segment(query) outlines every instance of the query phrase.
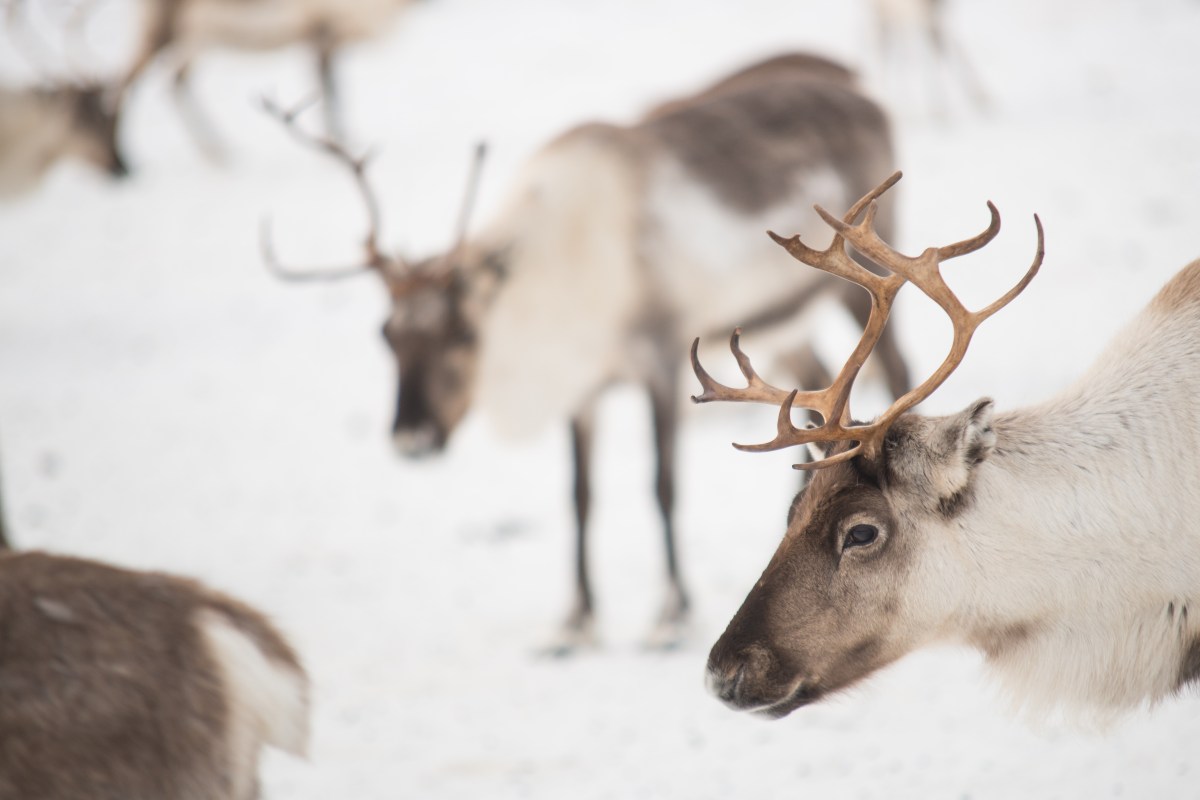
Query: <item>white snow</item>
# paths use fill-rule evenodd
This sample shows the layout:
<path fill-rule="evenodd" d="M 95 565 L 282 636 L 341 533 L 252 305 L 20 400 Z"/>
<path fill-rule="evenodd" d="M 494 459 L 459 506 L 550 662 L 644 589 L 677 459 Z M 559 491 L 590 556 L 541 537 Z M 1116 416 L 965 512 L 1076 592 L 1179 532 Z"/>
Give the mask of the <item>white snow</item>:
<path fill-rule="evenodd" d="M 688 408 L 682 447 L 679 528 L 696 617 L 693 643 L 674 654 L 642 652 L 663 589 L 645 400 L 624 389 L 603 404 L 593 543 L 603 649 L 558 662 L 533 654 L 567 609 L 570 549 L 569 458 L 564 430 L 523 446 L 502 445 L 472 417 L 440 461 L 397 461 L 387 441 L 395 377 L 380 335 L 386 297 L 372 279 L 312 287 L 283 286 L 262 270 L 256 240 L 259 217 L 271 213 L 282 256 L 304 264 L 353 260 L 363 217 L 348 178 L 293 142 L 251 102 L 264 90 L 287 102 L 311 91 L 308 55 L 299 48 L 271 55 L 211 54 L 197 64 L 197 92 L 232 148 L 230 164 L 214 168 L 191 146 L 171 105 L 161 69 L 139 87 L 126 134 L 139 173 L 119 186 L 72 164 L 56 170 L 36 193 L 0 208 L 0 449 L 6 507 L 20 544 L 193 575 L 262 607 L 293 638 L 315 680 L 311 761 L 273 754 L 264 763 L 265 798 L 815 798 L 1200 797 L 1200 699 L 1193 693 L 1096 731 L 1029 725 L 1011 716 L 968 651 L 915 654 L 849 694 L 772 723 L 732 713 L 703 692 L 704 657 L 778 542 L 795 479 L 788 454 L 746 456 L 727 444 L 769 437 L 772 409 Z M 1178 268 L 1200 255 L 1200 66 L 1196 52 L 1200 5 L 1194 0 L 956 0 L 949 19 L 994 97 L 991 113 L 973 112 L 955 91 L 944 120 L 932 114 L 919 68 L 894 68 L 888 78 L 903 169 L 900 246 L 910 251 L 967 237 L 986 225 L 985 199 L 999 205 L 1006 228 L 989 250 L 947 268 L 968 304 L 983 305 L 1017 279 L 1033 256 L 1035 210 L 1047 226 L 1047 263 L 1028 292 L 981 330 L 965 363 L 926 408 L 946 412 L 987 394 L 1003 409 L 1045 397 L 1080 373 L 1108 340 Z M 632 119 L 637 110 L 759 57 L 797 46 L 816 49 L 878 72 L 866 2 L 638 0 L 578 3 L 555 0 L 430 0 L 416 5 L 388 36 L 352 49 L 343 70 L 350 129 L 360 144 L 382 146 L 373 173 L 384 201 L 387 241 L 418 255 L 447 244 L 472 143 L 483 136 L 492 144 L 481 209 L 492 208 L 523 157 L 560 129 L 586 118 Z M 947 331 L 925 303 L 905 295 L 895 316 L 902 344 L 920 372 L 941 362 Z M 121 0 L 108 0 L 92 36 L 103 54 L 129 42 Z M 23 66 L 0 51 L 0 67 L 16 76 Z"/>

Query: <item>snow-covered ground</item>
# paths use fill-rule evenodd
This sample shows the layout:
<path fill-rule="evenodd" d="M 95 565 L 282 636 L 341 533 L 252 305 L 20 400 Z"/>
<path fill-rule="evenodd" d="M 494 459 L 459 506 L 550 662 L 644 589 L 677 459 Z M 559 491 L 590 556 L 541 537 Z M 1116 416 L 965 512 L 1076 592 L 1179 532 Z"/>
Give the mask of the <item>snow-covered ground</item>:
<path fill-rule="evenodd" d="M 311 762 L 271 755 L 264 766 L 266 798 L 705 798 L 801 796 L 823 798 L 1200 797 L 1200 697 L 1185 696 L 1096 732 L 1028 724 L 1009 715 L 971 653 L 947 650 L 913 655 L 855 691 L 772 724 L 728 711 L 702 691 L 704 656 L 776 546 L 795 479 L 788 455 L 747 456 L 727 442 L 765 438 L 771 409 L 688 408 L 682 447 L 680 522 L 683 561 L 696 604 L 694 640 L 676 653 L 646 653 L 639 647 L 660 601 L 662 557 L 650 485 L 647 403 L 633 391 L 615 391 L 603 406 L 593 544 L 603 649 L 563 661 L 534 655 L 567 607 L 571 519 L 566 431 L 518 446 L 497 441 L 482 420 L 470 419 L 439 462 L 399 462 L 387 443 L 394 373 L 378 331 L 387 301 L 373 279 L 307 288 L 280 285 L 261 269 L 256 240 L 259 217 L 271 212 L 284 255 L 314 263 L 353 258 L 362 212 L 344 174 L 292 142 L 251 103 L 263 91 L 287 101 L 310 92 L 307 54 L 298 49 L 268 56 L 215 53 L 197 67 L 197 91 L 231 145 L 231 163 L 213 168 L 191 146 L 169 104 L 164 71 L 139 86 L 126 134 L 139 173 L 119 186 L 72 165 L 55 171 L 37 193 L 0 208 L 0 438 L 6 506 L 20 544 L 197 576 L 262 607 L 292 636 L 315 678 L 315 737 Z M 373 172 L 384 199 L 387 242 L 419 254 L 447 243 L 471 144 L 485 136 L 493 146 L 481 203 L 493 208 L 520 160 L 556 131 L 583 118 L 631 119 L 637 110 L 756 58 L 789 48 L 813 48 L 869 69 L 893 106 L 903 169 L 901 247 L 912 250 L 970 235 L 986 223 L 985 199 L 998 203 L 1006 229 L 989 250 L 948 270 L 969 304 L 994 297 L 1023 271 L 1033 253 L 1033 211 L 1046 223 L 1048 252 L 1042 274 L 1023 297 L 982 329 L 966 362 L 925 409 L 951 411 L 986 393 L 1005 408 L 1042 398 L 1073 379 L 1169 276 L 1200 253 L 1200 4 L 1192 0 L 957 0 L 949 18 L 994 97 L 990 113 L 973 112 L 954 91 L 945 120 L 931 114 L 920 70 L 897 68 L 880 80 L 865 3 L 800 0 L 611 0 L 607 2 L 432 0 L 417 5 L 390 35 L 351 51 L 344 72 L 350 127 L 359 142 L 383 145 Z M 914 297 L 903 297 L 895 324 L 918 371 L 941 361 L 945 325 Z M 128 10 L 109 0 L 96 20 L 97 50 L 118 51 Z"/>

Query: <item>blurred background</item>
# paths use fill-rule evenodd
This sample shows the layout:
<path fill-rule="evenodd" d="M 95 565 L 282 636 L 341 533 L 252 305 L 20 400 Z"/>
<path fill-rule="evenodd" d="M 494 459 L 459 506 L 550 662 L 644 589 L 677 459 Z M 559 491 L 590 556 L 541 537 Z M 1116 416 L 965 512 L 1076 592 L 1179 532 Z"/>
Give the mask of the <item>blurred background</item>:
<path fill-rule="evenodd" d="M 501 442 L 482 419 L 470 416 L 443 457 L 428 463 L 396 459 L 388 438 L 394 399 L 394 363 L 379 334 L 389 300 L 376 279 L 303 287 L 283 285 L 262 268 L 257 225 L 268 213 L 291 261 L 353 262 L 364 227 L 361 204 L 344 170 L 297 144 L 256 106 L 264 93 L 290 103 L 315 91 L 311 52 L 299 44 L 257 54 L 216 47 L 194 59 L 192 89 L 223 143 L 220 164 L 196 147 L 170 100 L 171 71 L 153 62 L 130 90 L 119 134 L 134 174 L 119 183 L 80 161 L 62 161 L 26 192 L 0 200 L 0 470 L 10 531 L 20 545 L 191 575 L 256 604 L 290 635 L 315 679 L 314 745 L 309 763 L 271 754 L 264 771 L 265 798 L 711 798 L 777 796 L 924 798 L 1197 796 L 1200 700 L 1190 694 L 1097 731 L 1017 720 L 993 691 L 975 654 L 949 649 L 916 654 L 849 693 L 772 724 L 728 711 L 703 691 L 704 657 L 777 545 L 797 480 L 789 453 L 747 457 L 727 444 L 766 438 L 772 409 L 687 407 L 683 418 L 678 505 L 681 557 L 696 609 L 689 643 L 674 652 L 644 652 L 640 642 L 660 600 L 662 559 L 646 398 L 632 389 L 609 392 L 600 407 L 592 544 L 601 647 L 561 661 L 535 655 L 567 607 L 572 523 L 566 425 L 524 443 Z M 911 252 L 971 235 L 986 225 L 985 199 L 997 203 L 1006 226 L 989 250 L 946 270 L 968 306 L 991 300 L 1023 272 L 1034 252 L 1033 212 L 1046 224 L 1046 265 L 1027 293 L 979 332 L 966 361 L 923 410 L 946 413 L 988 394 L 1003 410 L 1045 398 L 1080 374 L 1167 279 L 1200 253 L 1200 4 L 1192 0 L 945 0 L 942 21 L 988 96 L 978 103 L 959 63 L 939 64 L 910 25 L 886 48 L 869 0 L 611 0 L 607 2 L 419 0 L 338 53 L 343 128 L 356 149 L 377 148 L 371 172 L 383 206 L 383 243 L 416 257 L 448 246 L 473 143 L 491 144 L 477 220 L 496 207 L 523 160 L 563 129 L 590 118 L 629 123 L 653 103 L 694 90 L 733 69 L 784 50 L 807 49 L 853 65 L 892 116 L 900 166 L 898 248 Z M 84 32 L 88 53 L 63 59 L 62 76 L 115 76 L 135 57 L 140 6 L 131 0 L 94 0 Z M 944 357 L 945 324 L 916 297 L 902 294 L 893 324 L 916 375 L 927 375 Z M 0 74 L 11 87 L 47 78 L 7 42 L 0 46 Z M 39 31 L 53 43 L 55 13 L 37 12 Z"/>

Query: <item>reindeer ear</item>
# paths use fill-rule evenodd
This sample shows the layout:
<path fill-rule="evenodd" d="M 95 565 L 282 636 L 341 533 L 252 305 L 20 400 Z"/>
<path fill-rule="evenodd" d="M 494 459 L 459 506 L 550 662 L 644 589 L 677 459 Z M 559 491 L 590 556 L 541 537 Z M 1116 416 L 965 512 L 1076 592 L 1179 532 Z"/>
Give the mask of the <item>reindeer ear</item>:
<path fill-rule="evenodd" d="M 932 504 L 945 510 L 955 508 L 966 495 L 974 468 L 989 456 L 996 444 L 996 437 L 992 428 L 993 402 L 985 397 L 957 414 L 940 418 L 908 417 L 903 417 L 893 427 L 885 441 L 887 473 L 892 480 L 917 487 L 919 494 L 929 498 Z"/>
<path fill-rule="evenodd" d="M 983 398 L 957 414 L 937 420 L 927 439 L 928 453 L 931 461 L 929 472 L 933 480 L 935 493 L 943 504 L 960 496 L 968 486 L 973 469 L 990 455 L 996 444 L 996 437 L 992 425 L 994 407 L 991 398 Z"/>

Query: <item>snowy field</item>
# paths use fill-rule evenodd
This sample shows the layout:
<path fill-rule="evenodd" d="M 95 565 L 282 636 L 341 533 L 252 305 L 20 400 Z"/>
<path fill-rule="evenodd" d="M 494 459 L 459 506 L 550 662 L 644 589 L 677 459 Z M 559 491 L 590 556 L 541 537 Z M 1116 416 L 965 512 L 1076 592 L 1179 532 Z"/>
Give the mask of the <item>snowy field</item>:
<path fill-rule="evenodd" d="M 702 690 L 704 657 L 777 544 L 795 479 L 788 454 L 745 456 L 727 442 L 765 439 L 773 410 L 687 408 L 679 496 L 682 559 L 697 611 L 691 643 L 674 653 L 647 653 L 640 647 L 660 603 L 662 556 L 651 490 L 648 405 L 635 391 L 616 390 L 602 408 L 593 544 L 602 649 L 562 661 L 534 655 L 567 609 L 571 520 L 566 429 L 518 445 L 498 441 L 481 419 L 470 418 L 438 462 L 400 462 L 388 440 L 394 373 L 379 332 L 387 301 L 374 279 L 311 287 L 282 286 L 263 271 L 256 246 L 258 220 L 270 211 L 284 255 L 313 264 L 354 258 L 362 211 L 344 174 L 289 140 L 251 101 L 265 91 L 287 102 L 311 92 L 308 55 L 298 48 L 266 57 L 220 52 L 200 60 L 196 89 L 230 145 L 230 162 L 214 168 L 192 146 L 171 106 L 162 69 L 139 86 L 125 134 L 138 173 L 119 186 L 71 164 L 55 171 L 36 193 L 0 207 L 0 437 L 6 507 L 20 545 L 193 575 L 262 607 L 294 639 L 316 683 L 312 760 L 270 755 L 264 769 L 265 798 L 307 800 L 398 798 L 1174 798 L 1200 797 L 1200 696 L 1186 696 L 1096 730 L 1025 723 L 999 701 L 974 654 L 951 649 L 914 655 L 852 692 L 773 723 L 729 712 Z M 666 0 L 429 0 L 416 6 L 389 35 L 351 50 L 343 69 L 349 125 L 357 143 L 382 146 L 374 171 L 385 204 L 385 241 L 415 255 L 447 244 L 472 142 L 486 137 L 492 147 L 481 202 L 486 215 L 525 156 L 557 131 L 584 118 L 633 119 L 638 110 L 766 54 L 810 47 L 866 69 L 894 112 L 903 180 L 900 247 L 911 251 L 969 236 L 985 225 L 987 198 L 1004 214 L 1005 230 L 990 249 L 947 270 L 969 305 L 991 299 L 1020 275 L 1033 255 L 1035 210 L 1047 226 L 1047 262 L 1029 291 L 981 330 L 966 362 L 924 410 L 953 411 L 985 393 L 1009 408 L 1045 397 L 1074 378 L 1170 275 L 1200 254 L 1200 3 L 1193 0 L 956 0 L 949 18 L 993 96 L 990 112 L 973 111 L 953 85 L 946 114 L 934 115 L 918 65 L 880 73 L 865 2 Z M 918 373 L 942 360 L 945 324 L 912 296 L 902 296 L 894 323 Z M 129 43 L 122 0 L 108 0 L 97 16 L 93 38 L 106 57 Z M 22 67 L 8 53 L 0 66 L 15 76 Z"/>

